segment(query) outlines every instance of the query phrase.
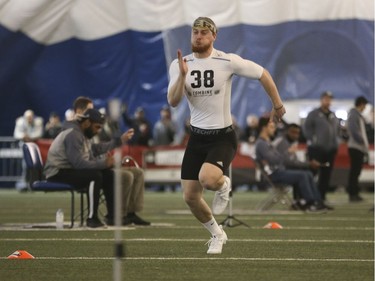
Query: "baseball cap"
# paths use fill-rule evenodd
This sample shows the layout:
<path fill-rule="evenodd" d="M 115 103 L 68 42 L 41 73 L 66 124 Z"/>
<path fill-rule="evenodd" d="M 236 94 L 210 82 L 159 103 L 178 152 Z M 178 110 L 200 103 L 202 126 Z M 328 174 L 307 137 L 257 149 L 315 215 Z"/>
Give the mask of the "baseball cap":
<path fill-rule="evenodd" d="M 104 114 L 100 113 L 99 111 L 95 109 L 89 108 L 83 114 L 79 116 L 82 120 L 85 119 L 89 119 L 91 122 L 96 123 L 104 124 L 105 120 Z"/>
<path fill-rule="evenodd" d="M 326 91 L 322 93 L 320 97 L 321 98 L 327 97 L 334 98 L 333 94 L 331 93 L 333 92 L 327 91 Z"/>

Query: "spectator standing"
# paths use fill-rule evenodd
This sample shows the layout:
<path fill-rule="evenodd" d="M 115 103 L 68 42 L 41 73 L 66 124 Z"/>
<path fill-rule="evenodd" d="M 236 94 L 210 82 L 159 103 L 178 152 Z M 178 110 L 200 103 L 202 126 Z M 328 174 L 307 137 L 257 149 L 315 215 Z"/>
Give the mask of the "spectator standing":
<path fill-rule="evenodd" d="M 366 131 L 369 144 L 374 144 L 374 135 L 375 137 L 374 128 L 375 116 L 374 111 L 374 107 L 372 106 L 370 111 L 366 116 Z"/>
<path fill-rule="evenodd" d="M 129 143 L 129 144 L 136 145 L 149 146 L 151 141 L 152 141 L 152 129 L 149 121 L 146 117 L 144 109 L 142 107 L 138 107 L 135 112 L 133 118 L 128 115 L 127 105 L 123 105 L 123 110 L 122 117 L 125 124 L 129 127 L 134 129 L 134 136 L 130 142 Z"/>
<path fill-rule="evenodd" d="M 251 114 L 246 117 L 246 124 L 243 135 L 242 140 L 249 143 L 250 144 L 254 144 L 258 136 L 258 125 L 259 119 L 257 115 Z"/>
<path fill-rule="evenodd" d="M 323 200 L 326 200 L 326 193 L 329 189 L 331 175 L 333 170 L 334 160 L 338 149 L 340 130 L 340 123 L 334 112 L 333 113 L 330 109 L 333 97 L 332 93 L 328 91 L 321 93 L 320 102 L 320 107 L 313 110 L 309 113 L 305 121 L 303 129 L 305 137 L 307 141 L 308 149 L 308 156 L 310 160 L 314 160 L 325 164 L 320 167 L 319 172 L 318 187 Z"/>
<path fill-rule="evenodd" d="M 154 146 L 171 145 L 174 143 L 177 127 L 176 123 L 172 120 L 172 116 L 170 107 L 166 105 L 161 109 L 160 114 L 160 118 L 155 124 L 153 130 L 153 141 L 152 143 Z M 173 191 L 177 190 L 175 185 L 157 185 L 156 188 L 157 191 L 165 191 L 169 187 Z"/>
<path fill-rule="evenodd" d="M 116 134 L 120 131 L 118 122 L 114 120 L 112 120 L 110 116 L 106 113 L 106 109 L 104 108 L 100 108 L 99 111 L 100 112 L 105 116 L 105 123 L 104 121 L 103 127 L 100 131 L 97 136 L 94 137 L 94 142 L 105 142 L 111 140 L 115 134 Z"/>
<path fill-rule="evenodd" d="M 49 121 L 47 122 L 45 126 L 43 138 L 50 139 L 54 139 L 62 130 L 62 124 L 60 120 L 60 118 L 58 114 L 54 112 L 51 112 L 49 117 Z"/>
<path fill-rule="evenodd" d="M 43 119 L 42 117 L 36 116 L 32 110 L 30 108 L 24 112 L 23 116 L 18 117 L 15 122 L 14 138 L 20 141 L 18 145 L 22 148 L 23 142 L 33 142 L 43 137 L 44 128 Z M 21 180 L 16 182 L 15 186 L 18 191 L 23 192 L 28 190 L 27 179 L 28 175 L 25 161 L 22 159 L 22 169 Z"/>
<path fill-rule="evenodd" d="M 359 177 L 361 173 L 363 165 L 368 156 L 369 149 L 369 145 L 366 132 L 366 127 L 365 120 L 361 113 L 363 112 L 368 102 L 366 98 L 362 96 L 360 96 L 355 99 L 354 108 L 351 109 L 348 114 L 347 125 L 347 131 L 349 136 L 348 145 L 348 150 L 350 161 L 350 168 L 348 181 L 347 190 L 349 197 L 349 202 L 359 202 L 364 199 L 359 195 L 360 188 L 359 187 Z"/>
<path fill-rule="evenodd" d="M 232 121 L 232 125 L 234 130 L 236 134 L 237 141 L 240 141 L 242 136 L 243 136 L 243 131 L 241 127 L 239 125 L 237 121 L 237 119 L 233 114 L 231 115 Z"/>
<path fill-rule="evenodd" d="M 176 132 L 177 125 L 175 123 L 172 119 L 171 111 L 169 107 L 170 106 L 165 106 L 161 109 L 160 114 L 160 118 L 155 124 L 153 130 L 153 145 L 169 145 L 173 143 Z"/>
<path fill-rule="evenodd" d="M 16 121 L 14 132 L 14 138 L 21 141 L 26 142 L 35 141 L 43 137 L 44 128 L 43 125 L 43 121 L 44 122 L 42 117 L 36 116 L 32 110 L 29 109 L 24 112 L 23 116 L 17 118 Z"/>

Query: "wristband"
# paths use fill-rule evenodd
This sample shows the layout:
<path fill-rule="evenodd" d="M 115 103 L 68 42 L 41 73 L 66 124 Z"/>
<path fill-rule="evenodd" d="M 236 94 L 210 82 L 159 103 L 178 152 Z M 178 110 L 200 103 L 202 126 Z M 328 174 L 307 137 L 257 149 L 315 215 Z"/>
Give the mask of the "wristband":
<path fill-rule="evenodd" d="M 276 108 L 275 106 L 274 109 L 275 110 L 281 110 L 279 109 L 283 108 L 283 104 L 280 104 L 282 105 Z"/>

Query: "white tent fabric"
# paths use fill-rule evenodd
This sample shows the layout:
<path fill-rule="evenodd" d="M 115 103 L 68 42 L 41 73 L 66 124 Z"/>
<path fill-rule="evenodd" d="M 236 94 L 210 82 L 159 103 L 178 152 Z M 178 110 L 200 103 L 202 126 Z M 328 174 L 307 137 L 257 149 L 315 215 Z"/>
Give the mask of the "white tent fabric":
<path fill-rule="evenodd" d="M 182 49 L 184 54 L 190 53 L 190 26 L 194 19 L 202 15 L 211 17 L 217 24 L 219 31 L 215 46 L 223 51 L 236 53 L 266 67 L 272 74 L 284 100 L 317 98 L 322 90 L 332 90 L 338 99 L 352 99 L 358 95 L 365 95 L 372 103 L 374 99 L 374 0 L 144 0 L 0 0 L 0 95 L 5 102 L 0 113 L 0 133 L 11 136 L 14 126 L 13 121 L 29 107 L 46 120 L 50 112 L 55 111 L 62 117 L 78 94 L 93 97 L 97 106 L 105 106 L 109 98 L 117 97 L 127 104 L 131 115 L 138 106 L 143 106 L 152 124 L 159 118 L 159 111 L 166 102 L 169 63 L 176 57 L 176 49 Z M 270 109 L 269 100 L 258 84 L 235 76 L 233 85 L 232 108 L 240 125 L 244 125 L 247 113 L 261 114 Z M 181 105 L 175 115 L 181 122 L 186 116 L 186 105 Z"/>
<path fill-rule="evenodd" d="M 0 0 L 0 24 L 13 31 L 21 31 L 37 42 L 45 44 L 54 44 L 72 38 L 87 40 L 98 39 L 131 29 L 132 30 L 149 32 L 166 30 L 186 25 L 190 25 L 195 18 L 201 15 L 206 15 L 214 19 L 219 28 L 238 24 L 259 25 L 273 25 L 290 21 L 316 21 L 346 19 L 353 19 L 374 20 L 374 1 L 370 0 L 281 0 L 212 0 L 203 2 L 199 0 L 139 0 L 135 1 L 119 0 L 113 0 L 107 1 L 97 0 Z"/>

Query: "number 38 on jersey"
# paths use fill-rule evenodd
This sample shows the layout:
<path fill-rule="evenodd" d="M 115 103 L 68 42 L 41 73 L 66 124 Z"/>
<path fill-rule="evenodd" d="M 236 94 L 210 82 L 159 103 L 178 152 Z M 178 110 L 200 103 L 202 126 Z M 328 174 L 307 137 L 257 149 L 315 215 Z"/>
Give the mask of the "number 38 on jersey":
<path fill-rule="evenodd" d="M 192 76 L 193 82 L 190 84 L 192 88 L 198 88 L 202 87 L 202 86 L 206 88 L 210 88 L 214 87 L 214 71 L 212 70 L 208 70 L 202 71 L 198 70 L 194 70 L 189 74 Z M 202 84 L 203 82 L 203 86 Z"/>

